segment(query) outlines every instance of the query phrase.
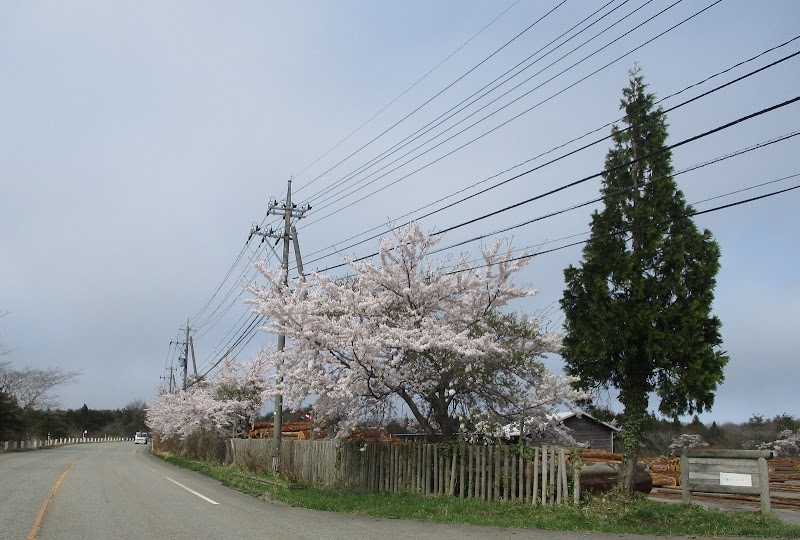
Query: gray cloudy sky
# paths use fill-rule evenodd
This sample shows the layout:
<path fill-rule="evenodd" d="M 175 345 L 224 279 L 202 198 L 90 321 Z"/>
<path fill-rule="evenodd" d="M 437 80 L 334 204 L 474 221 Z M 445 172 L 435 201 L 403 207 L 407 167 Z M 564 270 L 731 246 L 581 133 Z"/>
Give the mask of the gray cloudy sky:
<path fill-rule="evenodd" d="M 81 381 L 58 392 L 63 407 L 118 408 L 135 399 L 150 400 L 176 355 L 169 343 L 191 318 L 200 370 L 205 370 L 249 322 L 241 285 L 253 276 L 251 259 L 270 253 L 255 240 L 242 252 L 251 224 L 264 220 L 270 197 L 285 198 L 287 180 L 294 174 L 295 201 L 314 207 L 297 226 L 307 271 L 340 263 L 336 249 L 354 257 L 374 252 L 376 240 L 352 247 L 349 238 L 387 223 L 462 189 L 466 196 L 609 133 L 608 128 L 509 172 L 503 171 L 619 118 L 619 97 L 629 69 L 638 61 L 657 96 L 667 96 L 800 35 L 800 2 L 724 0 L 624 58 L 603 67 L 715 1 L 681 1 L 628 35 L 624 34 L 675 2 L 615 0 L 567 37 L 616 8 L 603 19 L 464 112 L 365 171 L 351 175 L 599 9 L 601 2 L 572 1 L 410 2 L 125 2 L 81 1 L 3 2 L 0 9 L 0 309 L 10 313 L 0 320 L 0 338 L 15 365 L 82 370 Z M 715 304 L 731 360 L 714 409 L 704 420 L 743 421 L 753 413 L 800 415 L 798 393 L 798 189 L 767 199 L 697 217 L 697 223 L 712 230 L 723 250 Z M 701 210 L 800 184 L 797 177 L 712 201 L 700 201 L 799 173 L 800 136 L 675 177 L 689 202 Z M 800 95 L 798 56 L 669 114 L 670 140 L 676 142 Z M 441 230 L 600 171 L 608 144 L 604 142 L 421 221 L 428 230 Z M 678 170 L 800 130 L 800 102 L 675 149 L 672 162 Z M 597 197 L 599 181 L 595 180 L 446 234 L 443 246 L 488 233 Z M 555 304 L 563 289 L 563 267 L 580 260 L 580 245 L 537 256 L 520 278 L 542 292 L 521 309 L 547 311 L 554 327 L 563 322 Z M 516 247 L 545 250 L 579 240 L 587 230 L 592 207 L 585 207 L 506 232 Z M 800 39 L 664 102 L 667 108 L 800 50 Z M 551 14 L 369 146 L 346 158 L 425 103 L 557 5 Z M 535 77 L 422 148 L 416 147 L 535 73 Z M 517 98 L 510 105 L 408 164 L 404 162 Z M 244 358 L 271 338 L 261 332 L 234 351 Z M 493 129 L 491 133 L 418 172 L 414 171 Z M 572 49 L 637 9 L 632 15 L 562 59 Z M 413 149 L 412 155 L 373 173 Z M 427 208 L 432 211 L 456 199 L 451 198 Z M 457 249 L 475 252 L 477 241 Z"/>

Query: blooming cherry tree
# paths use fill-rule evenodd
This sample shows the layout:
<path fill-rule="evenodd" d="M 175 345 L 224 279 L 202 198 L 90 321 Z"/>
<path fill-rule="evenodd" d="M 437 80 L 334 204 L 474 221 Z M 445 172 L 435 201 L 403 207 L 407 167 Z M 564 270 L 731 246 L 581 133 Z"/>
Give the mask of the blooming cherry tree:
<path fill-rule="evenodd" d="M 788 456 L 800 454 L 800 430 L 793 431 L 788 429 L 781 431 L 775 441 L 760 444 L 757 448 L 764 450 L 772 450 L 778 456 Z"/>
<path fill-rule="evenodd" d="M 259 356 L 251 362 L 242 363 L 234 359 L 225 359 L 220 369 L 211 379 L 198 381 L 186 390 L 170 393 L 162 388 L 155 403 L 147 411 L 147 423 L 152 430 L 167 438 L 175 436 L 184 439 L 198 431 L 215 432 L 222 436 L 241 434 L 246 429 L 248 419 L 259 412 L 266 397 L 267 384 L 265 374 L 266 361 L 263 355 Z"/>
<path fill-rule="evenodd" d="M 680 436 L 674 439 L 669 446 L 670 451 L 677 454 L 679 450 L 686 448 L 700 448 L 709 446 L 709 444 L 703 440 L 702 436 L 698 434 L 681 434 Z"/>
<path fill-rule="evenodd" d="M 557 350 L 559 337 L 543 330 L 540 319 L 501 312 L 511 301 L 536 294 L 513 284 L 510 278 L 527 263 L 516 259 L 498 243 L 482 251 L 482 265 L 472 266 L 464 255 L 456 261 L 447 257 L 435 261 L 431 254 L 439 239 L 424 233 L 416 223 L 396 231 L 393 239 L 382 239 L 377 262 L 346 261 L 356 276 L 342 280 L 317 274 L 285 284 L 285 275 L 259 263 L 267 285 L 250 287 L 256 312 L 270 318 L 263 330 L 273 334 L 286 333 L 286 350 L 269 356 L 275 375 L 270 381 L 290 406 L 299 407 L 308 397 L 316 397 L 315 411 L 321 421 L 336 419 L 343 434 L 361 420 L 394 413 L 400 403 L 409 409 L 422 431 L 434 439 L 453 439 L 458 429 L 458 417 L 485 411 L 500 416 L 516 412 L 529 394 L 555 387 L 540 360 L 544 353 Z"/>

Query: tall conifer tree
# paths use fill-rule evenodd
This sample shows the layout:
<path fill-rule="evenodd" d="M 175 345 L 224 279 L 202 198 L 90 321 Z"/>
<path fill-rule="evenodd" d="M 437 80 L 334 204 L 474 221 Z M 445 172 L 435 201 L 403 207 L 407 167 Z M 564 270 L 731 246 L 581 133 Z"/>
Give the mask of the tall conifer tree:
<path fill-rule="evenodd" d="M 700 232 L 689 215 L 692 211 L 672 177 L 671 154 L 666 148 L 667 124 L 662 109 L 655 107 L 655 95 L 648 92 L 638 67 L 630 72 L 630 85 L 622 91 L 621 109 L 625 111 L 624 127 L 612 127 L 613 146 L 607 154 L 602 191 L 605 207 L 592 215 L 591 236 L 584 248 L 582 265 L 565 269 L 566 288 L 561 303 L 565 316 L 565 336 L 562 353 L 569 375 L 578 375 L 584 388 L 615 388 L 624 409 L 622 426 L 624 454 L 622 482 L 625 492 L 632 493 L 643 423 L 647 417 L 650 393 L 657 393 L 660 412 L 672 416 L 709 410 L 728 358 L 721 350 L 720 320 L 711 314 L 716 275 L 719 268 L 720 249 L 708 229 Z"/>

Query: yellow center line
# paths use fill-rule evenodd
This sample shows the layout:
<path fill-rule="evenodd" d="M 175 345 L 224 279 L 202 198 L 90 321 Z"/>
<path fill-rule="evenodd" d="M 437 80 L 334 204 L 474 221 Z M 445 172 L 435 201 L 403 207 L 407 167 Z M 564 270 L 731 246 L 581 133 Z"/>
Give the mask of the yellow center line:
<path fill-rule="evenodd" d="M 73 466 L 77 464 L 80 460 L 76 460 L 63 472 L 54 485 L 36 517 L 32 528 L 27 537 L 27 540 L 36 540 L 44 515 L 53 497 L 57 491 L 61 483 Z"/>

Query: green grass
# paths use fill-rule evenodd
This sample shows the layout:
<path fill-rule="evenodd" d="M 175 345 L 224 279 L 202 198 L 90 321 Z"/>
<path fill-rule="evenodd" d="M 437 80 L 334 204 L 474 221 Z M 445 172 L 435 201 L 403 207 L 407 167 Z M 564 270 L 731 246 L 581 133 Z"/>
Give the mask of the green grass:
<path fill-rule="evenodd" d="M 648 535 L 713 536 L 800 538 L 800 526 L 786 524 L 774 515 L 765 516 L 750 512 L 724 512 L 695 505 L 667 504 L 650 501 L 642 497 L 627 502 L 612 494 L 593 498 L 580 506 L 534 507 L 511 503 L 489 503 L 445 497 L 426 497 L 409 494 L 394 495 L 344 491 L 296 486 L 267 472 L 252 472 L 242 468 L 213 464 L 199 460 L 169 455 L 162 455 L 167 462 L 196 471 L 220 481 L 225 485 L 249 494 L 284 501 L 293 506 L 367 516 L 449 523 L 461 523 L 484 526 L 571 531 L 591 531 Z"/>

